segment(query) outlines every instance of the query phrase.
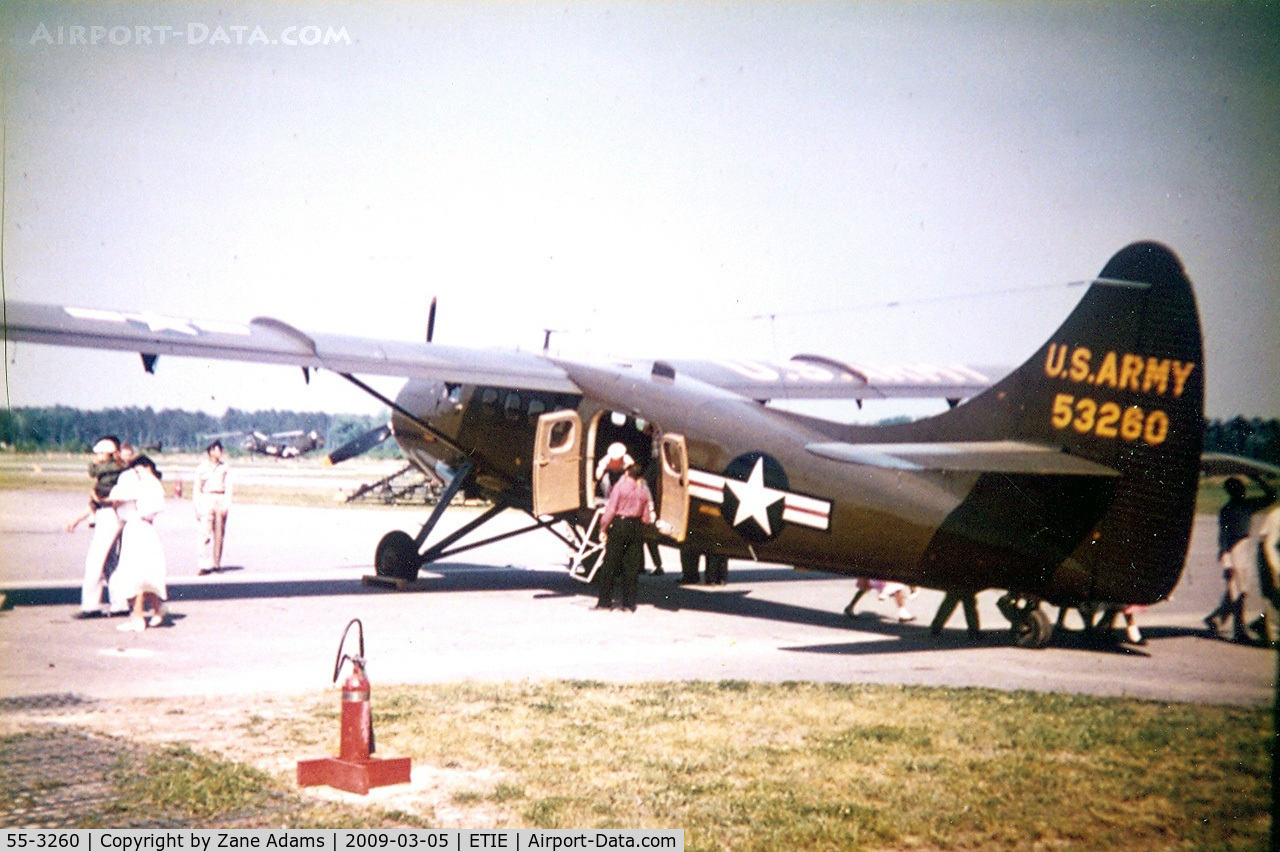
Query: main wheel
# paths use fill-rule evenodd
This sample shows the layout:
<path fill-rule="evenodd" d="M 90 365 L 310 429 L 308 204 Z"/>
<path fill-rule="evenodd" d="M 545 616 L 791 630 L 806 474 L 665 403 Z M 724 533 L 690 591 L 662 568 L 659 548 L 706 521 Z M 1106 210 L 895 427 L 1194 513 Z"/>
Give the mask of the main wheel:
<path fill-rule="evenodd" d="M 378 576 L 400 579 L 408 582 L 416 579 L 420 565 L 420 558 L 415 540 L 404 531 L 394 530 L 385 535 L 377 546 L 375 554 L 375 571 Z"/>
<path fill-rule="evenodd" d="M 1013 623 L 1012 627 L 1017 645 L 1024 648 L 1037 649 L 1045 647 L 1051 639 L 1053 628 L 1053 624 L 1045 613 L 1037 608 L 1025 611 L 1019 619 Z"/>

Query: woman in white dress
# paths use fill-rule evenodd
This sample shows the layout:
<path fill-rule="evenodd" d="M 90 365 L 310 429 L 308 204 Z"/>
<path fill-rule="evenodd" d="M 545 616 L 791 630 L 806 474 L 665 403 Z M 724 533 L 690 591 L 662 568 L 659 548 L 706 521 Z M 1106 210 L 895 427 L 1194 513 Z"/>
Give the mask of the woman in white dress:
<path fill-rule="evenodd" d="M 148 626 L 157 627 L 164 623 L 167 595 L 165 558 L 159 537 L 153 525 L 154 518 L 164 508 L 164 491 L 154 464 L 146 455 L 136 458 L 111 490 L 109 500 L 115 505 L 123 526 L 120 561 L 113 579 L 122 598 L 131 599 L 132 617 L 117 629 L 127 631 L 142 631 Z"/>

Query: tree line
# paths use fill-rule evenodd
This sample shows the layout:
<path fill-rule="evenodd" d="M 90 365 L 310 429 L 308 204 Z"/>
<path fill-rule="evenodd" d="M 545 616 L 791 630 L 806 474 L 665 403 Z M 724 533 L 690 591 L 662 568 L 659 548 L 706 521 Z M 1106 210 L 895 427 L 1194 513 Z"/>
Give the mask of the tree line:
<path fill-rule="evenodd" d="M 1280 466 L 1280 419 L 1248 419 L 1238 416 L 1229 420 L 1207 420 L 1203 450 L 1226 453 L 1254 459 Z"/>
<path fill-rule="evenodd" d="M 21 451 L 51 451 L 84 452 L 100 436 L 108 433 L 141 447 L 159 447 L 163 450 L 201 451 L 213 435 L 257 430 L 266 434 L 294 430 L 319 432 L 330 450 L 389 421 L 389 412 L 379 415 L 337 414 L 272 410 L 245 411 L 230 407 L 221 417 L 175 409 L 124 408 L 87 411 L 65 406 L 16 408 L 0 411 L 0 445 Z M 1203 450 L 1233 454 L 1280 465 L 1280 419 L 1237 418 L 1207 420 Z M 379 448 L 383 454 L 395 452 L 392 441 Z M 230 448 L 237 446 L 234 439 L 223 442 Z"/>
<path fill-rule="evenodd" d="M 379 415 L 341 414 L 271 410 L 248 411 L 230 408 L 221 416 L 182 410 L 129 407 L 87 411 L 65 406 L 14 408 L 0 411 L 0 447 L 24 452 L 49 451 L 86 452 L 96 439 L 104 435 L 113 435 L 128 443 L 154 451 L 194 452 L 202 450 L 216 436 L 221 436 L 225 446 L 233 452 L 240 446 L 237 434 L 256 431 L 268 434 L 295 430 L 314 431 L 324 437 L 326 449 L 334 449 L 363 433 L 385 424 L 390 418 L 390 412 Z M 393 442 L 386 442 L 373 452 L 384 455 L 398 454 Z"/>

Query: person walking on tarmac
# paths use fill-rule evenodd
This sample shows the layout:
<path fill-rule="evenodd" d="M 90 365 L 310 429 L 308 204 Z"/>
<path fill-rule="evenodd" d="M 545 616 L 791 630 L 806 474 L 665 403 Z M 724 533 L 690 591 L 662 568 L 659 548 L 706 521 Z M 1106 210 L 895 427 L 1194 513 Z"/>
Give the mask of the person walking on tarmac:
<path fill-rule="evenodd" d="M 119 595 L 132 605 L 132 618 L 116 629 L 139 632 L 148 627 L 159 627 L 165 621 L 167 593 L 164 552 L 160 539 L 153 526 L 155 516 L 163 510 L 165 497 L 159 473 L 151 459 L 144 455 L 136 457 L 119 478 L 108 499 L 116 509 L 122 525 L 122 550 L 120 563 L 115 576 Z"/>
<path fill-rule="evenodd" d="M 634 463 L 626 469 L 626 475 L 612 487 L 601 520 L 601 538 L 606 547 L 602 567 L 602 575 L 597 609 L 612 609 L 614 585 L 620 585 L 621 608 L 632 612 L 636 610 L 637 579 L 644 567 L 644 526 L 652 524 L 654 519 L 652 497 L 639 465 Z"/>
<path fill-rule="evenodd" d="M 1276 502 L 1277 490 L 1257 476 L 1250 475 L 1261 487 L 1264 493 L 1261 497 L 1246 498 L 1246 483 L 1238 476 L 1227 479 L 1223 486 L 1229 498 L 1219 513 L 1219 561 L 1223 568 L 1223 578 L 1226 586 L 1222 600 L 1217 608 L 1203 619 L 1210 633 L 1216 636 L 1229 617 L 1232 621 L 1234 642 L 1251 643 L 1245 620 L 1245 594 L 1242 587 L 1249 562 L 1253 557 L 1250 534 L 1252 514 Z"/>
<path fill-rule="evenodd" d="M 228 466 L 224 460 L 224 449 L 220 441 L 214 440 L 206 449 L 206 457 L 197 467 L 194 478 L 193 497 L 194 506 L 201 532 L 201 547 L 198 562 L 199 574 L 204 575 L 220 570 L 228 512 L 231 504 L 232 492 Z"/>
<path fill-rule="evenodd" d="M 106 584 L 105 569 L 106 561 L 116 542 L 121 527 L 115 508 L 106 501 L 123 468 L 119 458 L 120 441 L 113 436 L 103 436 L 92 446 L 93 459 L 89 467 L 89 475 L 96 480 L 90 495 L 90 511 L 93 522 L 93 535 L 84 563 L 80 610 L 75 617 L 82 619 L 106 616 L 102 606 L 102 594 Z M 72 532 L 86 516 L 82 515 L 67 526 L 68 532 Z"/>
<path fill-rule="evenodd" d="M 1264 597 L 1262 614 L 1251 626 L 1264 644 L 1275 645 L 1277 641 L 1274 631 L 1276 620 L 1276 613 L 1280 611 L 1280 506 L 1275 506 L 1268 513 L 1263 521 L 1257 557 L 1260 586 Z"/>

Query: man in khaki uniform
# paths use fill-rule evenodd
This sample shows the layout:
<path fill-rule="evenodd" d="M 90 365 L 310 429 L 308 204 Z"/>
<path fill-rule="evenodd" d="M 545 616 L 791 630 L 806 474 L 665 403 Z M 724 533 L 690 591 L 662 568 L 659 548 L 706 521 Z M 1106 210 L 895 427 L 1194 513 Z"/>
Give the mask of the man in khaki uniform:
<path fill-rule="evenodd" d="M 231 504 L 232 489 L 228 466 L 224 459 L 224 450 L 221 442 L 216 440 L 206 448 L 206 458 L 198 465 L 195 475 L 193 500 L 202 535 L 198 562 L 199 574 L 204 575 L 220 570 L 227 518 Z"/>

